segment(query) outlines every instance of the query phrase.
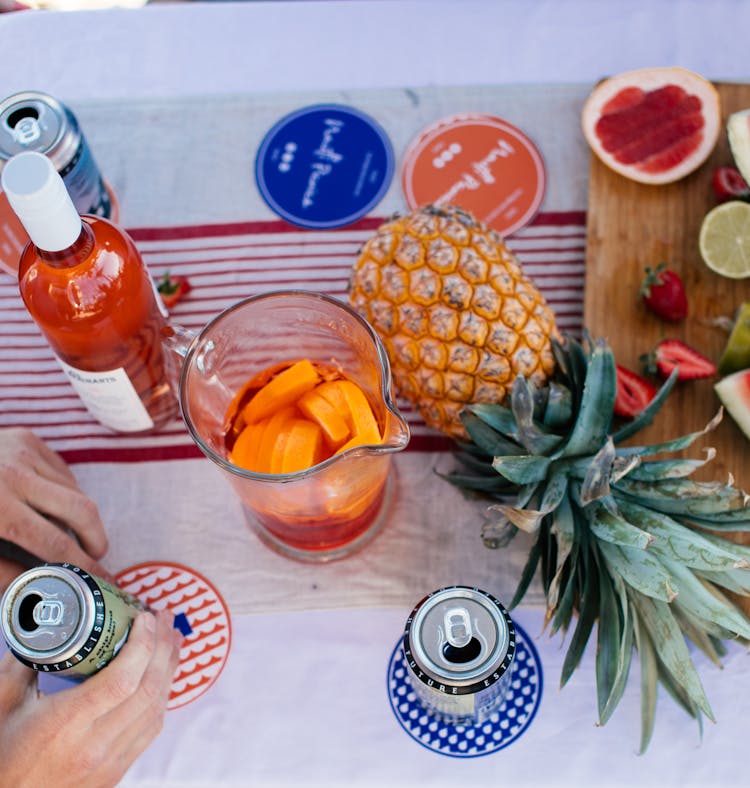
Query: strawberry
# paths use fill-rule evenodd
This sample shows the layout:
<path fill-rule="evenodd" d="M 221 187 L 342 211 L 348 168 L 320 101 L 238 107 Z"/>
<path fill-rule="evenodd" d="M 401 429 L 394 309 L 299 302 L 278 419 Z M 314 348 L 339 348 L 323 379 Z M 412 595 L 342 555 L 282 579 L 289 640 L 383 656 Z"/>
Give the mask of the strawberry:
<path fill-rule="evenodd" d="M 614 413 L 619 416 L 627 418 L 634 418 L 645 408 L 657 393 L 657 389 L 651 382 L 632 371 L 618 364 L 616 368 L 616 398 L 614 408 Z"/>
<path fill-rule="evenodd" d="M 750 200 L 750 188 L 740 173 L 736 168 L 729 166 L 723 166 L 715 169 L 713 175 L 712 183 L 716 199 L 720 203 L 733 199 Z"/>
<path fill-rule="evenodd" d="M 661 263 L 655 270 L 646 266 L 645 275 L 639 291 L 642 299 L 647 308 L 663 320 L 670 322 L 679 322 L 687 316 L 688 308 L 688 303 L 684 285 L 679 275 Z"/>
<path fill-rule="evenodd" d="M 712 377 L 718 372 L 715 364 L 688 345 L 676 339 L 667 339 L 661 341 L 651 353 L 641 358 L 648 372 L 659 374 L 662 378 L 667 378 L 676 367 L 678 370 L 677 380 L 689 380 Z"/>
<path fill-rule="evenodd" d="M 178 275 L 171 276 L 168 270 L 159 279 L 157 283 L 157 288 L 166 307 L 170 309 L 179 301 L 190 292 L 192 288 L 186 276 Z"/>

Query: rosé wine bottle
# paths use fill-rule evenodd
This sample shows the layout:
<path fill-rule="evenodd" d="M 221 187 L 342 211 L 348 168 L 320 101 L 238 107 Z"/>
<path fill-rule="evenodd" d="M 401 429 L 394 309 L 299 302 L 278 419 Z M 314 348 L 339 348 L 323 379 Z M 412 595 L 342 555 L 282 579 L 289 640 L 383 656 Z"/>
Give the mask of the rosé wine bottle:
<path fill-rule="evenodd" d="M 9 159 L 2 171 L 2 188 L 31 239 L 22 253 L 19 268 L 19 289 L 26 307 L 48 341 L 70 381 L 91 414 L 106 427 L 119 432 L 144 432 L 159 428 L 175 416 L 178 404 L 165 368 L 165 355 L 159 334 L 167 321 L 149 274 L 132 240 L 121 228 L 102 218 L 78 214 L 61 178 L 48 158 L 41 153 L 23 152 Z"/>

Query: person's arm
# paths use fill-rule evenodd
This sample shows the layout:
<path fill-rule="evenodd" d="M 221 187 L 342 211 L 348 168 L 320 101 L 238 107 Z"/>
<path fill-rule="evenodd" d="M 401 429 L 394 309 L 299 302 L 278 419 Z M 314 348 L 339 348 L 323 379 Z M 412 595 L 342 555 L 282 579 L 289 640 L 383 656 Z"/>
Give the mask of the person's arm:
<path fill-rule="evenodd" d="M 108 544 L 96 504 L 80 490 L 72 471 L 57 454 L 30 430 L 13 428 L 0 429 L 0 537 L 47 561 L 54 562 L 67 561 L 97 575 L 107 577 L 107 573 L 97 561 L 105 554 Z M 0 590 L 22 570 L 20 566 L 0 558 Z"/>
<path fill-rule="evenodd" d="M 37 689 L 36 673 L 8 654 L 0 661 L 0 784 L 21 788 L 41 786 L 88 788 L 114 786 L 161 730 L 172 679 L 178 664 L 180 635 L 173 627 L 173 615 L 165 611 L 155 615 L 145 612 L 137 615 L 127 641 L 114 659 L 100 671 L 80 684 L 51 695 L 40 694 Z"/>

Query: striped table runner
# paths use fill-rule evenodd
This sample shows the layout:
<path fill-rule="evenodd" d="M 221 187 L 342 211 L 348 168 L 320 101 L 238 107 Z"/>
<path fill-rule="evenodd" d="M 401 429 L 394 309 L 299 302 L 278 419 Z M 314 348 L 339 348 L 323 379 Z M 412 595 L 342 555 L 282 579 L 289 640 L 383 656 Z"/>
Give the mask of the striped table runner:
<path fill-rule="evenodd" d="M 360 247 L 385 217 L 368 217 L 348 227 L 329 231 L 305 231 L 282 221 L 129 229 L 154 278 L 166 272 L 188 275 L 194 290 L 173 309 L 172 322 L 196 331 L 227 306 L 250 295 L 281 288 L 301 288 L 345 299 L 350 269 Z M 46 342 L 25 309 L 11 276 L 0 272 L 0 427 L 21 426 L 30 427 L 70 462 L 167 460 L 201 456 L 179 418 L 157 433 L 138 436 L 111 433 L 90 416 L 62 372 Z M 580 334 L 583 311 L 585 212 L 581 211 L 539 213 L 529 225 L 507 240 L 554 310 L 561 329 L 575 336 Z M 407 404 L 399 403 L 412 428 L 411 450 L 431 450 L 447 446 Z"/>

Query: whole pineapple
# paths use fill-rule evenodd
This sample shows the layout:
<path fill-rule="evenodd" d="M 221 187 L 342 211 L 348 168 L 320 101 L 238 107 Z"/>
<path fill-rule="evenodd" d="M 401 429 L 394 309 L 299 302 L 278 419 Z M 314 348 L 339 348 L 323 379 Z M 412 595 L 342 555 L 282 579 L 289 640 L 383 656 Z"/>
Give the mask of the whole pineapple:
<path fill-rule="evenodd" d="M 397 393 L 415 404 L 427 424 L 455 437 L 467 437 L 458 414 L 468 402 L 504 402 L 517 375 L 542 386 L 555 367 L 550 338 L 558 336 L 553 313 L 499 235 L 459 207 L 426 207 L 384 223 L 365 245 L 352 271 L 349 302 L 373 325 L 383 339 L 391 364 Z"/>
<path fill-rule="evenodd" d="M 477 491 L 493 499 L 494 520 L 486 526 L 482 538 L 490 548 L 507 544 L 519 529 L 534 535 L 534 541 L 511 608 L 520 601 L 538 569 L 547 602 L 546 621 L 552 632 L 564 632 L 574 623 L 560 681 L 564 685 L 578 665 L 590 636 L 595 635 L 599 724 L 606 723 L 623 694 L 634 650 L 640 661 L 642 720 L 641 752 L 647 747 L 653 728 L 658 684 L 662 684 L 677 702 L 700 723 L 702 714 L 714 719 L 686 642 L 690 641 L 718 665 L 725 652 L 722 640 L 750 641 L 750 621 L 732 598 L 750 596 L 750 549 L 723 537 L 724 532 L 750 531 L 750 498 L 730 482 L 694 482 L 688 477 L 715 455 L 710 448 L 705 459 L 663 459 L 663 454 L 683 450 L 719 423 L 720 413 L 705 430 L 652 446 L 620 445 L 652 420 L 676 379 L 676 371 L 639 417 L 619 428 L 613 421 L 617 369 L 611 349 L 602 341 L 580 344 L 569 338 L 553 345 L 557 364 L 554 378 L 539 390 L 520 376 L 514 383 L 509 406 L 475 404 L 461 414 L 471 440 L 460 445 L 457 455 L 466 468 L 446 477 L 460 488 Z"/>

